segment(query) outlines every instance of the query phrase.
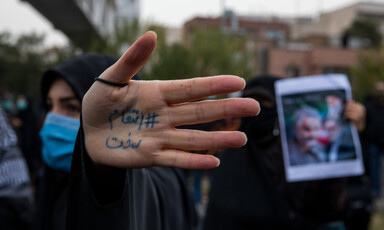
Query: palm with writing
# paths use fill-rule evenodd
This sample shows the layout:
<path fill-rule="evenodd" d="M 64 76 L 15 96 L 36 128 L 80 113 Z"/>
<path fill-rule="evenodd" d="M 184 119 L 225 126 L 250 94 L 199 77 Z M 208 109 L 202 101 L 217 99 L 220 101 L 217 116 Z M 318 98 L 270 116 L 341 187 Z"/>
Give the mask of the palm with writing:
<path fill-rule="evenodd" d="M 243 133 L 235 131 L 225 132 L 206 132 L 202 131 L 178 129 L 174 127 L 181 125 L 201 123 L 231 117 L 255 116 L 259 110 L 259 105 L 254 99 L 240 98 L 196 101 L 212 95 L 225 94 L 241 90 L 245 84 L 244 79 L 234 76 L 221 76 L 197 78 L 182 80 L 158 81 L 139 81 L 131 80 L 132 76 L 139 71 L 149 58 L 156 44 L 156 34 L 152 32 L 147 32 L 138 39 L 123 55 L 117 62 L 103 73 L 99 78 L 118 83 L 130 83 L 125 87 L 117 87 L 108 85 L 101 82 L 95 82 L 84 98 L 83 103 L 82 115 L 86 149 L 94 163 L 124 168 L 134 168 L 156 166 L 167 166 L 190 169 L 206 169 L 216 167 L 220 162 L 215 156 L 189 153 L 188 150 L 203 150 L 233 148 L 242 146 L 246 141 L 246 137 Z"/>

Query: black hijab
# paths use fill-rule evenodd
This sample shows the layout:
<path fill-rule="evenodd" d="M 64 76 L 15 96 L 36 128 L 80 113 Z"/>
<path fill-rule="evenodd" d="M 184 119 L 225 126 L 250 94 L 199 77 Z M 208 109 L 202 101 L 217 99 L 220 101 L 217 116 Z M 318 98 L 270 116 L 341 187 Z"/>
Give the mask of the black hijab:
<path fill-rule="evenodd" d="M 254 142 L 261 144 L 268 144 L 277 137 L 279 133 L 278 131 L 277 112 L 275 96 L 275 91 L 274 84 L 279 78 L 275 76 L 269 75 L 261 75 L 253 78 L 248 82 L 243 92 L 242 97 L 250 97 L 258 100 L 260 104 L 261 110 L 258 116 L 251 117 L 247 117 L 242 119 L 242 124 L 240 130 L 246 133 L 249 138 Z M 269 101 L 269 105 L 267 107 L 265 103 L 267 101 Z"/>
<path fill-rule="evenodd" d="M 61 77 L 67 82 L 74 92 L 77 98 L 81 101 L 83 97 L 87 91 L 93 83 L 95 78 L 97 77 L 109 67 L 116 62 L 117 59 L 101 54 L 85 54 L 71 58 L 64 62 L 47 70 L 43 75 L 41 85 L 42 100 L 45 104 L 49 90 L 52 84 L 57 77 Z"/>
<path fill-rule="evenodd" d="M 71 58 L 64 62 L 47 70 L 43 75 L 41 85 L 42 100 L 46 110 L 48 110 L 46 102 L 49 90 L 53 83 L 57 78 L 61 78 L 68 83 L 68 84 L 74 92 L 76 97 L 81 101 L 87 91 L 93 83 L 95 78 L 97 77 L 110 66 L 115 63 L 116 59 L 111 57 L 100 54 L 85 54 Z M 67 192 L 68 188 L 69 174 L 51 169 L 50 167 L 45 167 L 44 175 L 40 182 L 38 194 L 38 209 L 35 218 L 35 222 L 32 229 L 47 230 L 53 229 L 60 230 L 65 228 L 65 216 L 67 200 Z"/>
<path fill-rule="evenodd" d="M 276 106 L 264 107 L 261 98 L 266 94 L 260 91 L 270 92 L 269 101 L 275 102 L 274 93 L 274 84 L 279 78 L 272 76 L 258 76 L 249 81 L 243 92 L 243 97 L 250 97 L 260 100 L 261 110 L 259 116 L 242 119 L 241 131 L 245 132 L 249 141 L 239 149 L 228 149 L 217 155 L 221 161 L 221 166 L 211 171 L 211 188 L 204 226 L 203 230 L 220 229 L 224 230 L 241 229 L 261 229 L 293 229 L 298 230 L 313 229 L 323 223 L 339 217 L 340 210 L 336 207 L 342 191 L 342 184 L 339 180 L 316 181 L 289 183 L 285 180 L 285 172 L 280 137 L 279 133 L 274 133 L 275 127 L 278 128 Z"/>

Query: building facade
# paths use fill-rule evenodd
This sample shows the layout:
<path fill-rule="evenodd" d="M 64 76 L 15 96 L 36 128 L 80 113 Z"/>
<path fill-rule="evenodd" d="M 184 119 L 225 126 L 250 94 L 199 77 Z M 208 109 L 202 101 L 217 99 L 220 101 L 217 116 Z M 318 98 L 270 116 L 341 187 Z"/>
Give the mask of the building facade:
<path fill-rule="evenodd" d="M 343 42 L 343 37 L 345 30 L 349 28 L 353 23 L 355 21 L 359 19 L 368 19 L 376 23 L 381 34 L 384 38 L 384 4 L 375 2 L 360 2 L 336 10 L 321 14 L 318 18 L 297 19 L 291 24 L 292 32 L 292 40 L 297 41 L 307 41 L 316 36 L 318 37 L 322 37 L 324 45 L 336 47 L 341 47 Z"/>
<path fill-rule="evenodd" d="M 268 51 L 267 72 L 274 75 L 287 78 L 292 77 L 313 75 L 333 73 L 343 73 L 348 75 L 350 68 L 358 63 L 358 59 L 356 50 L 344 49 L 328 47 L 329 48 L 321 47 L 322 48 L 298 49 L 275 49 L 273 48 Z"/>
<path fill-rule="evenodd" d="M 193 35 L 197 30 L 212 29 L 220 29 L 224 32 L 229 32 L 246 35 L 254 42 L 256 47 L 263 46 L 284 46 L 290 36 L 290 26 L 286 23 L 280 21 L 273 18 L 245 17 L 237 17 L 233 11 L 226 11 L 223 16 L 217 17 L 196 17 L 186 22 L 183 27 L 185 40 L 188 44 L 192 38 L 193 40 Z"/>

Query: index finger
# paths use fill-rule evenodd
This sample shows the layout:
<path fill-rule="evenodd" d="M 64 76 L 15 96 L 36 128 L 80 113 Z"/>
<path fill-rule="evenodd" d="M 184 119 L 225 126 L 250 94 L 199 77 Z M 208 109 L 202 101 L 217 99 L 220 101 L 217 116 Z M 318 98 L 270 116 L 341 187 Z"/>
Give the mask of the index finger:
<path fill-rule="evenodd" d="M 159 87 L 163 97 L 166 102 L 171 103 L 177 103 L 196 100 L 205 98 L 209 96 L 226 94 L 242 90 L 245 86 L 245 80 L 239 77 L 231 75 L 222 75 L 220 76 L 204 77 L 182 80 L 164 81 L 160 83 Z"/>
<path fill-rule="evenodd" d="M 152 31 L 148 31 L 135 41 L 120 58 L 119 60 L 100 76 L 100 78 L 117 83 L 128 83 L 131 78 L 140 70 L 150 57 L 156 45 L 156 41 L 157 37 L 156 33 Z"/>

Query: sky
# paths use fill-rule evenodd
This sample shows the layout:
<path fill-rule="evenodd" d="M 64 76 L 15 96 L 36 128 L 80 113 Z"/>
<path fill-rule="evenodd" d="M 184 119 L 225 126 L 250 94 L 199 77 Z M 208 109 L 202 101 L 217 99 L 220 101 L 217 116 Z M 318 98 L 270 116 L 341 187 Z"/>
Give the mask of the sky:
<path fill-rule="evenodd" d="M 181 27 L 184 22 L 196 16 L 209 16 L 214 17 L 220 15 L 223 11 L 224 6 L 234 11 L 239 15 L 257 15 L 294 16 L 316 16 L 321 12 L 325 12 L 358 2 L 358 0 L 272 0 L 267 1 L 255 0 L 169 0 L 141 0 L 141 7 L 140 20 L 147 22 L 157 22 L 170 27 Z M 0 32 L 9 31 L 13 34 L 17 35 L 23 33 L 35 32 L 41 34 L 46 34 L 46 45 L 60 45 L 64 44 L 68 41 L 60 31 L 54 29 L 51 23 L 47 20 L 25 1 L 17 0 L 2 0 L 0 4 Z M 384 0 L 364 0 L 367 2 L 380 2 L 384 3 Z"/>

